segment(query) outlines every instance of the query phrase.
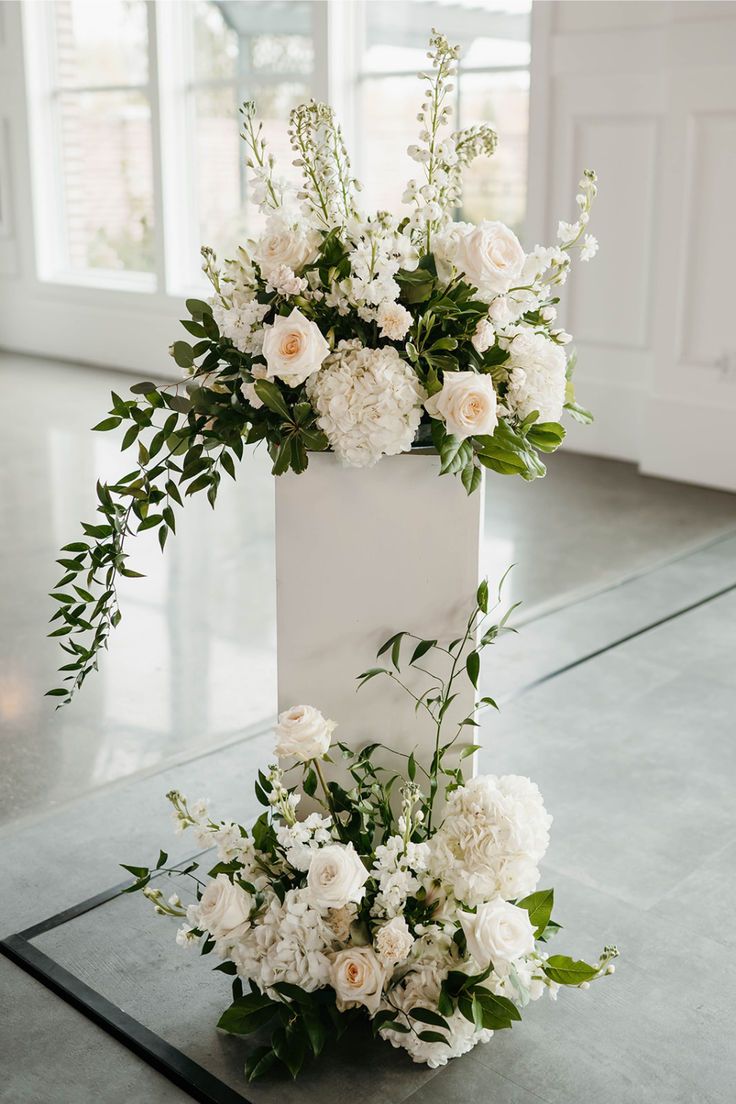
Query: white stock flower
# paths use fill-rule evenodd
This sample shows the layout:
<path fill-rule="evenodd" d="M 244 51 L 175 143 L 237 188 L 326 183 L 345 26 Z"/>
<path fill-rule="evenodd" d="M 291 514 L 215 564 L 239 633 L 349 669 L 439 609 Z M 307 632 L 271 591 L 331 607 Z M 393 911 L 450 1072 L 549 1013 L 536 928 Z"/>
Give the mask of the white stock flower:
<path fill-rule="evenodd" d="M 374 945 L 379 958 L 389 966 L 394 966 L 404 961 L 410 953 L 414 944 L 414 939 L 403 916 L 396 916 L 379 928 L 374 937 Z"/>
<path fill-rule="evenodd" d="M 325 846 L 315 851 L 311 860 L 307 875 L 307 889 L 309 901 L 318 908 L 326 908 L 339 909 L 351 902 L 361 902 L 365 892 L 365 884 L 368 879 L 368 873 L 352 844 L 333 844 Z"/>
<path fill-rule="evenodd" d="M 449 433 L 460 439 L 475 435 L 492 435 L 497 425 L 497 406 L 496 395 L 491 377 L 469 371 L 457 372 L 448 372 L 444 374 L 442 390 L 425 401 L 425 408 L 432 417 L 443 421 Z"/>
<path fill-rule="evenodd" d="M 304 316 L 296 307 L 289 316 L 277 315 L 272 324 L 264 327 L 263 356 L 266 361 L 269 377 L 278 377 L 292 387 L 298 386 L 319 369 L 329 352 L 329 346 L 316 324 Z"/>
<path fill-rule="evenodd" d="M 239 351 L 247 353 L 255 353 L 260 345 L 260 325 L 269 308 L 267 304 L 261 304 L 254 298 L 236 291 L 226 302 L 218 297 L 211 301 L 213 317 L 222 336 L 230 340 Z"/>
<path fill-rule="evenodd" d="M 475 914 L 459 910 L 458 915 L 462 929 L 466 936 L 468 952 L 482 970 L 492 961 L 510 962 L 534 950 L 534 929 L 527 910 L 509 903 L 498 897 L 479 906 Z"/>
<path fill-rule="evenodd" d="M 430 842 L 431 853 L 430 870 L 435 879 L 451 889 L 457 900 L 473 908 L 500 895 L 507 899 L 525 896 L 534 890 L 539 878 L 537 865 L 545 853 L 549 842 L 549 829 L 552 819 L 546 812 L 538 787 L 527 778 L 511 775 L 499 777 L 488 775 L 472 779 L 449 796 L 444 821 Z"/>
<path fill-rule="evenodd" d="M 501 222 L 484 220 L 458 238 L 454 258 L 455 265 L 464 275 L 469 283 L 476 288 L 481 299 L 489 302 L 495 296 L 507 291 L 521 273 L 525 259 L 525 253 L 515 234 Z"/>
<path fill-rule="evenodd" d="M 334 721 L 326 719 L 320 711 L 309 705 L 296 705 L 280 714 L 274 732 L 276 737 L 275 752 L 279 759 L 295 758 L 302 762 L 322 758 L 329 749 L 332 734 L 337 726 Z"/>
<path fill-rule="evenodd" d="M 583 261 L 587 261 L 591 259 L 596 255 L 599 246 L 596 237 L 590 234 L 586 234 L 583 239 L 583 244 L 580 251 L 580 259 Z"/>
<path fill-rule="evenodd" d="M 494 298 L 489 305 L 488 315 L 490 320 L 497 328 L 502 329 L 515 320 L 516 316 L 516 312 L 512 307 L 506 294 Z"/>
<path fill-rule="evenodd" d="M 312 860 L 314 850 L 331 841 L 330 827 L 331 821 L 327 818 L 321 817 L 319 813 L 311 813 L 302 821 L 297 821 L 292 825 L 278 825 L 275 829 L 278 843 L 284 849 L 286 861 L 296 870 L 307 871 Z"/>
<path fill-rule="evenodd" d="M 478 323 L 475 331 L 471 340 L 472 345 L 479 354 L 482 354 L 492 347 L 495 341 L 495 332 L 491 323 L 488 318 L 482 318 Z"/>
<path fill-rule="evenodd" d="M 387 975 L 386 967 L 379 959 L 371 947 L 352 947 L 336 952 L 333 957 L 330 968 L 330 983 L 335 991 L 337 1008 L 341 1011 L 358 1006 L 365 1006 L 372 1015 L 377 1011 L 381 1001 L 382 991 Z"/>
<path fill-rule="evenodd" d="M 510 358 L 506 365 L 510 374 L 505 400 L 506 405 L 522 420 L 536 409 L 539 414 L 538 422 L 559 421 L 565 403 L 566 369 L 566 357 L 561 347 L 542 334 L 527 330 L 523 330 L 514 337 L 509 346 Z"/>
<path fill-rule="evenodd" d="M 296 276 L 292 268 L 283 263 L 272 270 L 266 280 L 266 290 L 274 292 L 282 296 L 294 296 L 302 294 L 307 288 L 307 282 L 304 278 Z"/>
<path fill-rule="evenodd" d="M 196 910 L 197 926 L 208 931 L 214 939 L 238 939 L 250 926 L 250 916 L 255 903 L 253 897 L 238 885 L 231 882 L 227 874 L 218 874 L 206 887 Z"/>
<path fill-rule="evenodd" d="M 300 271 L 305 265 L 316 257 L 318 241 L 312 232 L 305 233 L 298 224 L 291 224 L 279 213 L 268 218 L 265 231 L 253 248 L 253 256 L 259 265 L 263 278 L 267 279 L 282 266 L 286 266 L 294 272 Z"/>
<path fill-rule="evenodd" d="M 341 342 L 337 350 L 328 359 L 322 371 L 307 381 L 307 392 L 318 417 L 318 423 L 341 462 L 350 466 L 365 467 L 372 466 L 384 455 L 394 455 L 409 450 L 421 419 L 421 404 L 426 395 L 411 367 L 402 360 L 394 347 L 386 346 L 376 349 L 365 348 L 357 342 Z"/>
<path fill-rule="evenodd" d="M 406 843 L 401 835 L 395 835 L 388 838 L 385 843 L 376 847 L 374 865 L 371 873 L 378 883 L 378 889 L 371 910 L 373 916 L 391 918 L 400 915 L 403 911 L 408 896 L 417 892 L 421 884 L 418 875 L 426 870 L 429 857 L 429 845 L 425 843 Z"/>
<path fill-rule="evenodd" d="M 412 323 L 412 317 L 409 311 L 399 303 L 388 300 L 384 300 L 379 306 L 376 319 L 380 329 L 381 336 L 389 340 L 400 341 L 404 339 Z"/>

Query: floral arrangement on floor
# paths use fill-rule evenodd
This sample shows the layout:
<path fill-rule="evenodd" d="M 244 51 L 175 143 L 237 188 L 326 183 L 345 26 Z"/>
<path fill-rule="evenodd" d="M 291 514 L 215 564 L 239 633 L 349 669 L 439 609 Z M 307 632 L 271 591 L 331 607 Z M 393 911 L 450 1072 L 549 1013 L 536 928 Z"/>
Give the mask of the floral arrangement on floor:
<path fill-rule="evenodd" d="M 203 877 L 196 862 L 169 869 L 167 853 L 161 852 L 155 868 L 125 865 L 137 880 L 127 891 L 143 890 L 159 914 L 183 919 L 176 941 L 221 959 L 215 969 L 233 976 L 233 1000 L 217 1027 L 236 1036 L 270 1032 L 270 1041 L 251 1050 L 245 1072 L 253 1080 L 280 1063 L 294 1076 L 355 1018 L 416 1061 L 436 1068 L 519 1021 L 523 1007 L 547 994 L 555 1000 L 560 986 L 587 989 L 591 981 L 613 972 L 617 948 L 607 946 L 594 965 L 544 950 L 560 926 L 552 918 L 553 890 L 537 888 L 552 821 L 536 785 L 526 777 L 484 775 L 465 780 L 461 763 L 479 749 L 461 739 L 478 724 L 471 714 L 447 740 L 442 726 L 461 677 L 477 686 L 480 651 L 507 629 L 507 615 L 489 625 L 488 586 L 483 582 L 462 636 L 447 646 L 403 632 L 389 638 L 377 655 L 390 654 L 390 667 L 374 667 L 359 676 L 360 687 L 378 676 L 398 683 L 403 661 L 421 671 L 443 662 L 447 676 L 432 675 L 430 687 L 418 697 L 404 686 L 417 706 L 431 714 L 437 735 L 431 763 L 422 763 L 411 753 L 401 774 L 374 764 L 377 743 L 356 751 L 333 739 L 336 725 L 312 706 L 299 705 L 281 714 L 275 731 L 277 763 L 258 773 L 256 796 L 266 809 L 249 830 L 238 822 L 213 820 L 202 800 L 190 805 L 179 792 L 168 793 L 178 831 L 192 831 L 200 849 L 217 848 L 218 861 Z M 189 905 L 177 893 L 167 897 L 155 882 L 163 873 L 186 878 L 197 892 Z M 350 777 L 346 785 L 326 778 L 333 752 L 343 757 Z M 296 815 L 304 793 L 318 806 L 301 821 Z"/>
<path fill-rule="evenodd" d="M 94 429 L 104 432 L 124 427 L 122 451 L 137 447 L 137 461 L 114 483 L 97 483 L 99 521 L 83 524 L 84 539 L 65 545 L 59 562 L 65 572 L 51 595 L 57 603 L 53 636 L 66 637 L 62 685 L 48 692 L 66 705 L 87 677 L 121 616 L 116 589 L 117 577 L 138 575 L 126 563 L 125 541 L 130 535 L 155 528 L 162 550 L 176 526 L 175 511 L 187 496 L 204 491 L 214 507 L 223 473 L 234 479 L 245 446 L 266 442 L 275 475 L 306 470 L 310 451 L 332 450 L 344 464 L 365 466 L 420 445 L 437 450 L 440 474 L 458 474 L 468 494 L 479 488 L 483 468 L 532 479 L 546 474 L 539 452 L 553 452 L 563 440 L 562 411 L 585 422 L 591 416 L 577 404 L 571 377 L 575 358 L 564 353 L 571 336 L 556 326 L 557 288 L 566 281 L 574 250 L 585 261 L 595 254 L 598 242 L 586 231 L 597 178 L 587 170 L 580 181 L 575 222 L 559 222 L 557 245 L 525 251 L 513 231 L 498 221 L 452 222 L 452 213 L 460 204 L 462 171 L 476 158 L 493 154 L 497 136 L 487 124 L 449 133 L 450 97 L 459 51 L 437 32 L 431 36 L 418 142 L 408 150 L 422 177 L 408 182 L 403 198 L 409 214 L 363 214 L 340 129 L 329 106 L 312 101 L 293 110 L 288 131 L 303 186 L 292 188 L 278 176 L 250 102 L 241 111 L 255 196 L 267 218 L 265 232 L 220 264 L 210 248 L 203 249 L 203 268 L 214 289 L 210 301 L 187 300 L 190 317 L 181 323 L 195 341 L 175 341 L 170 352 L 188 377 L 185 384 L 166 386 L 141 381 L 127 399 L 113 392 L 110 413 Z"/>

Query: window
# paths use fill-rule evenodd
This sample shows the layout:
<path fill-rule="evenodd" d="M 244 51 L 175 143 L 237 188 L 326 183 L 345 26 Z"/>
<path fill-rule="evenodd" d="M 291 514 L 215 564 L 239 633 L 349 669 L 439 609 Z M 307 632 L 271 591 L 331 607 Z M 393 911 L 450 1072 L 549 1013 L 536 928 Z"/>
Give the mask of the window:
<path fill-rule="evenodd" d="M 463 46 L 462 68 L 456 85 L 456 127 L 489 120 L 497 124 L 502 137 L 494 159 L 476 163 L 467 173 L 464 214 L 469 218 L 499 217 L 517 229 L 524 219 L 529 75 L 529 0 L 354 0 L 329 0 L 193 0 L 42 0 L 24 5 L 38 268 L 42 280 L 179 294 L 200 286 L 199 247 L 204 242 L 223 254 L 238 239 L 258 232 L 261 216 L 249 202 L 249 182 L 237 109 L 244 99 L 255 99 L 281 173 L 296 174 L 285 128 L 291 107 L 337 83 L 350 106 L 345 131 L 360 138 L 353 151 L 368 207 L 397 207 L 404 182 L 414 167 L 403 152 L 414 138 L 421 88 L 414 74 L 426 65 L 426 41 L 433 25 Z"/>
<path fill-rule="evenodd" d="M 65 273 L 82 280 L 93 278 L 94 272 L 149 274 L 148 284 L 155 267 L 154 246 L 155 230 L 148 17 L 147 6 L 142 0 L 108 0 L 104 5 L 91 0 L 59 0 L 27 9 L 33 42 L 46 46 L 47 65 L 37 56 L 35 94 L 40 130 L 36 145 L 37 210 L 45 208 L 48 214 L 41 269 L 49 278 Z"/>
<path fill-rule="evenodd" d="M 431 28 L 437 27 L 462 48 L 452 129 L 459 129 L 484 121 L 495 125 L 500 137 L 497 150 L 492 159 L 479 159 L 466 174 L 463 210 L 457 215 L 469 219 L 498 218 L 519 232 L 525 215 L 530 53 L 530 0 L 371 0 L 363 5 L 363 43 L 358 106 L 362 143 L 359 149 L 359 174 L 365 187 L 367 205 L 396 209 L 405 180 L 416 174 L 417 166 L 405 156 L 406 147 L 416 140 L 417 114 L 423 88 L 414 75 L 427 67 L 426 45 Z"/>

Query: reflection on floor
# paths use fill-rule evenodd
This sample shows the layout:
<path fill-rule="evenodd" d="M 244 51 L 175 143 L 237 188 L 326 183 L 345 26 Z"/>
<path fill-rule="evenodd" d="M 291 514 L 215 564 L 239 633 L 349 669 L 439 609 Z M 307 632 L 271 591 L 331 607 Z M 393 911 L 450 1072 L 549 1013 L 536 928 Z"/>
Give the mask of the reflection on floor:
<path fill-rule="evenodd" d="M 53 682 L 58 651 L 44 635 L 58 547 L 76 537 L 79 519 L 93 517 L 95 477 L 114 477 L 122 463 L 114 435 L 87 432 L 108 407 L 111 386 L 121 393 L 133 381 L 122 374 L 1 354 L 0 385 L 4 409 L 12 411 L 0 437 L 0 749 L 0 825 L 48 810 L 112 782 L 151 771 L 237 739 L 271 715 L 275 709 L 273 525 L 272 483 L 266 456 L 252 453 L 243 464 L 236 485 L 225 484 L 214 515 L 206 504 L 192 500 L 181 518 L 178 535 L 162 558 L 153 539 L 136 541 L 135 566 L 148 576 L 122 586 L 124 617 L 99 672 L 72 706 L 56 713 L 42 693 Z M 595 592 L 715 540 L 736 529 L 735 499 L 727 494 L 643 478 L 629 465 L 561 453 L 550 461 L 548 478 L 533 485 L 496 476 L 488 480 L 484 561 L 491 579 L 516 562 L 507 597 L 524 601 L 522 620 Z"/>
<path fill-rule="evenodd" d="M 529 774 L 538 782 L 555 822 L 541 878 L 556 891 L 555 917 L 564 925 L 553 949 L 594 959 L 603 943 L 617 942 L 622 952 L 615 977 L 584 992 L 569 992 L 526 1009 L 523 1022 L 436 1074 L 413 1066 L 388 1047 L 333 1053 L 296 1084 L 263 1081 L 253 1093 L 241 1082 L 246 1041 L 219 1036 L 211 1025 L 229 997 L 229 981 L 174 945 L 175 924 L 154 916 L 141 896 L 119 898 L 38 939 L 46 953 L 257 1104 L 340 1104 L 348 1089 L 355 1104 L 451 1104 L 592 1104 L 732 1104 L 736 1056 L 732 1041 L 736 891 L 736 811 L 733 804 L 736 581 L 736 536 L 728 537 L 638 577 L 538 618 L 495 645 L 487 677 L 509 695 L 500 712 L 482 713 L 480 771 Z M 256 768 L 269 754 L 273 737 L 267 732 L 150 775 L 98 790 L 33 824 L 8 826 L 0 835 L 0 882 L 4 890 L 0 937 L 36 922 L 119 882 L 118 861 L 149 862 L 164 842 L 174 862 L 192 852 L 191 840 L 174 836 L 164 793 L 173 786 L 194 797 L 209 795 L 214 815 L 250 818 L 259 810 L 251 790 Z M 4 1004 L 0 1049 L 18 1056 L 4 1068 L 0 1100 L 13 1104 L 71 1104 L 102 1099 L 108 1104 L 182 1101 L 188 1098 L 15 967 L 0 959 Z"/>

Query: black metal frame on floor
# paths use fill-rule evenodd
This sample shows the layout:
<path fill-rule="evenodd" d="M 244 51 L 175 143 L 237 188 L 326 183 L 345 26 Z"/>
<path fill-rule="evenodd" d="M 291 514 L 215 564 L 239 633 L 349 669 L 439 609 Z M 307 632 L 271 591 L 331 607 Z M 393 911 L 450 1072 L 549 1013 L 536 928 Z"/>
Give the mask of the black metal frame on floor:
<path fill-rule="evenodd" d="M 202 1104 L 253 1104 L 249 1100 L 109 1001 L 32 944 L 33 939 L 105 904 L 122 894 L 131 883 L 123 883 L 0 941 L 0 953 L 20 967 L 74 1007 L 179 1087 Z M 506 699 L 504 704 L 518 698 L 532 689 L 664 624 L 722 597 L 736 589 L 736 583 L 732 583 L 614 640 L 520 688 Z"/>
<path fill-rule="evenodd" d="M 108 903 L 121 895 L 131 885 L 128 880 L 20 932 L 0 940 L 0 953 L 75 1008 L 201 1104 L 253 1104 L 248 1098 L 237 1092 L 93 989 L 34 945 L 34 939 Z"/>

